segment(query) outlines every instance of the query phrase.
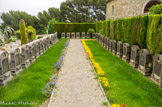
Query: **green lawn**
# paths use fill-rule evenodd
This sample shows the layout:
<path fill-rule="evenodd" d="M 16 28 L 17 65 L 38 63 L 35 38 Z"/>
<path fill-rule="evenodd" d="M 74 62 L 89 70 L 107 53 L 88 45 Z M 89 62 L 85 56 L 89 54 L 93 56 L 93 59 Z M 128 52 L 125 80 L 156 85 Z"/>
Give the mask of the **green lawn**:
<path fill-rule="evenodd" d="M 64 50 L 64 44 L 65 44 L 67 40 L 65 39 L 60 39 L 58 43 L 55 44 L 50 48 L 33 63 L 29 68 L 24 70 L 10 82 L 9 81 L 8 85 L 0 88 L 0 107 L 4 106 L 1 104 L 3 101 L 7 103 L 8 102 L 12 102 L 17 104 L 18 102 L 31 103 L 37 103 L 37 106 L 43 103 L 46 99 L 43 95 L 42 96 L 41 90 L 46 84 L 49 80 L 50 76 L 54 73 L 53 72 L 54 63 L 56 63 L 62 51 L 63 48 Z M 16 107 L 23 106 L 21 105 L 17 105 L 15 106 L 11 104 L 12 105 L 5 105 L 8 107 L 12 106 Z M 27 105 L 27 107 L 31 106 L 29 105 Z M 36 105 L 31 105 L 34 106 Z"/>
<path fill-rule="evenodd" d="M 155 84 L 145 77 L 131 66 L 127 63 L 125 62 L 121 59 L 104 49 L 100 44 L 95 41 L 86 41 L 87 44 L 91 50 L 95 60 L 98 62 L 103 69 L 108 75 L 107 78 L 109 79 L 109 83 L 111 87 L 108 91 L 105 91 L 107 97 L 111 103 L 112 104 L 126 104 L 126 106 L 124 107 L 162 107 L 162 88 L 160 88 Z"/>

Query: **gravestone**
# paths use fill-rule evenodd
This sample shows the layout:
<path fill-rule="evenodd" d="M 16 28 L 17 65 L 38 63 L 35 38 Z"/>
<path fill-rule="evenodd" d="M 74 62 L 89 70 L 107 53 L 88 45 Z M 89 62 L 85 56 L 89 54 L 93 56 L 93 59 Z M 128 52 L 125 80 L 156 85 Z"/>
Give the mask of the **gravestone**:
<path fill-rule="evenodd" d="M 122 59 L 127 62 L 131 61 L 130 60 L 130 45 L 128 43 L 124 43 L 123 46 L 123 58 Z"/>
<path fill-rule="evenodd" d="M 40 40 L 37 40 L 37 48 L 39 50 L 37 50 L 40 57 L 41 53 L 41 49 Z"/>
<path fill-rule="evenodd" d="M 61 34 L 61 38 L 65 38 L 65 32 L 62 32 Z"/>
<path fill-rule="evenodd" d="M 34 42 L 32 42 L 28 44 L 29 46 L 29 57 L 30 63 L 34 62 L 35 58 L 34 49 Z"/>
<path fill-rule="evenodd" d="M 116 55 L 117 51 L 117 44 L 116 40 L 113 40 L 112 43 L 112 53 Z"/>
<path fill-rule="evenodd" d="M 46 38 L 47 45 L 47 49 L 50 48 L 50 37 L 48 35 Z"/>
<path fill-rule="evenodd" d="M 109 38 L 105 37 L 104 40 L 105 38 L 104 43 L 104 48 L 107 49 L 107 39 Z"/>
<path fill-rule="evenodd" d="M 86 36 L 88 40 L 90 37 L 90 35 L 88 31 Z"/>
<path fill-rule="evenodd" d="M 72 32 L 71 34 L 71 38 L 74 39 L 75 39 L 75 32 Z"/>
<path fill-rule="evenodd" d="M 10 51 L 11 61 L 11 72 L 13 76 L 14 76 L 22 71 L 21 59 L 21 55 L 20 50 L 19 48 L 12 48 L 11 53 Z"/>
<path fill-rule="evenodd" d="M 0 86 L 6 85 L 13 77 L 12 76 L 9 65 L 9 56 L 8 52 L 0 52 Z"/>
<path fill-rule="evenodd" d="M 146 49 L 141 49 L 139 53 L 139 67 L 138 65 L 139 71 L 140 71 L 146 76 L 152 75 L 151 74 L 151 56 L 150 52 Z"/>
<path fill-rule="evenodd" d="M 67 32 L 66 34 L 66 38 L 70 39 L 70 32 Z"/>
<path fill-rule="evenodd" d="M 122 58 L 123 54 L 123 45 L 121 41 L 118 41 L 117 44 L 117 56 L 120 58 Z"/>
<path fill-rule="evenodd" d="M 47 42 L 46 38 L 43 38 L 44 49 L 44 53 L 47 49 Z"/>
<path fill-rule="evenodd" d="M 53 33 L 50 37 L 50 44 L 54 44 L 55 33 L 54 35 Z"/>
<path fill-rule="evenodd" d="M 85 36 L 85 32 L 82 32 L 82 37 L 84 40 Z"/>
<path fill-rule="evenodd" d="M 151 79 L 161 87 L 162 87 L 162 55 L 155 55 L 153 59 L 154 60 L 153 63 L 153 72 L 151 76 Z"/>
<path fill-rule="evenodd" d="M 41 40 L 40 38 L 40 46 L 41 54 L 45 53 L 44 52 L 44 44 L 42 43 L 44 43 L 42 38 Z M 54 42 L 53 40 L 53 42 L 52 45 Z"/>
<path fill-rule="evenodd" d="M 96 37 L 96 33 L 93 33 L 92 36 L 93 39 L 97 38 Z"/>
<path fill-rule="evenodd" d="M 112 46 L 113 40 L 109 40 L 109 51 L 112 52 Z"/>
<path fill-rule="evenodd" d="M 111 39 L 107 38 L 107 50 L 109 50 L 109 40 Z"/>
<path fill-rule="evenodd" d="M 30 66 L 29 55 L 29 47 L 27 43 L 25 46 L 24 44 L 21 48 L 22 54 L 22 68 L 28 68 Z"/>
<path fill-rule="evenodd" d="M 133 45 L 131 49 L 131 56 L 130 63 L 134 68 L 138 68 L 139 62 L 139 52 L 140 50 L 139 46 L 135 45 Z"/>
<path fill-rule="evenodd" d="M 79 39 L 80 39 L 80 32 L 77 32 L 76 34 L 76 38 Z"/>

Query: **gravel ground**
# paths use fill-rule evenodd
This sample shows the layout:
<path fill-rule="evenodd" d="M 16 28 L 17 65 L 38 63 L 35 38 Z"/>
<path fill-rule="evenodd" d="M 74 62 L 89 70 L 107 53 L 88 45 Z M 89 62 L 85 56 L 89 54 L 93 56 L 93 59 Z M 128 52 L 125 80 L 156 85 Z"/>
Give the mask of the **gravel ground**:
<path fill-rule="evenodd" d="M 55 92 L 52 100 L 52 104 L 51 107 L 101 107 L 104 105 L 102 104 L 105 100 L 104 97 L 97 81 L 97 80 L 93 79 L 95 78 L 94 72 L 92 72 L 92 67 L 91 67 L 89 62 L 87 59 L 85 51 L 80 39 L 71 39 L 70 42 L 65 59 L 64 64 L 61 71 L 60 70 L 59 77 L 57 83 L 56 91 Z"/>

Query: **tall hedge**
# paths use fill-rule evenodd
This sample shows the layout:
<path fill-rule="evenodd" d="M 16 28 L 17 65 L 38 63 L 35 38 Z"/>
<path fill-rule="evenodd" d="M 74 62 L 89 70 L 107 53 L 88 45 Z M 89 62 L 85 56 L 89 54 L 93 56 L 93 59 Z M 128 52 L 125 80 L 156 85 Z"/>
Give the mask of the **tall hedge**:
<path fill-rule="evenodd" d="M 81 32 L 79 33 L 84 32 L 88 32 L 88 31 L 90 28 L 95 30 L 96 32 L 96 24 L 94 23 L 57 23 L 53 26 L 55 26 L 55 30 L 58 34 L 58 37 L 61 37 L 61 33 L 63 32 L 67 33 L 65 32 Z"/>
<path fill-rule="evenodd" d="M 149 23 L 147 35 L 147 46 L 151 53 L 151 54 L 155 55 L 153 54 L 162 54 L 162 15 L 152 15 L 150 16 L 149 17 Z"/>
<path fill-rule="evenodd" d="M 100 22 L 97 22 L 96 24 L 98 31 L 98 32 L 104 35 L 105 36 L 110 37 L 110 39 L 114 39 L 118 41 L 127 42 L 131 45 L 138 45 L 141 49 L 148 48 L 152 55 L 157 54 L 162 54 L 162 15 L 147 15 L 145 16 L 139 16 L 126 18 L 113 20 L 108 20 Z M 101 32 L 99 32 L 99 31 L 103 31 Z M 105 24 L 106 21 L 106 26 Z M 105 30 L 106 28 L 106 32 Z"/>
<path fill-rule="evenodd" d="M 110 37 L 110 20 L 107 20 L 106 23 L 106 37 Z"/>

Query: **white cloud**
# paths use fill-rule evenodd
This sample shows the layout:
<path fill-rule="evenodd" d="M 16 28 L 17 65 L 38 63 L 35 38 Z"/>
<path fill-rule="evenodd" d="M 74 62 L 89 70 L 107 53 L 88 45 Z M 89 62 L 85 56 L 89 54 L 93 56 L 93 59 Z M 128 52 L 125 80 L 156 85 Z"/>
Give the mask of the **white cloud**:
<path fill-rule="evenodd" d="M 7 12 L 11 10 L 17 11 L 15 10 L 24 11 L 32 15 L 37 15 L 38 12 L 42 12 L 44 10 L 48 10 L 49 7 L 54 7 L 59 8 L 61 3 L 67 0 L 0 0 L 0 12 Z"/>

